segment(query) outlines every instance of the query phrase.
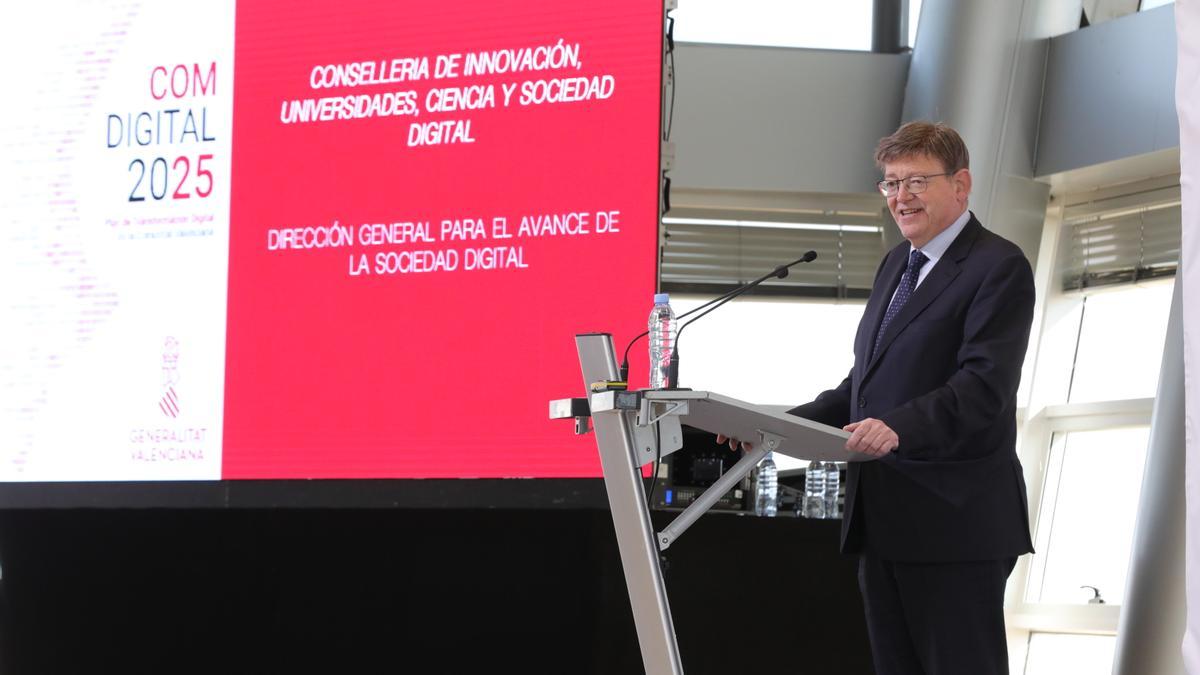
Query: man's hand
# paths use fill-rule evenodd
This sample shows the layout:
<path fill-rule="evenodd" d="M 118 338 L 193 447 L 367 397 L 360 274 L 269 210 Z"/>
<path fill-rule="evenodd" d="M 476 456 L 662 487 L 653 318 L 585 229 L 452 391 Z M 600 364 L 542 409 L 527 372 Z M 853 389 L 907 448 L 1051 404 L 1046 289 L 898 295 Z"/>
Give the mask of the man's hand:
<path fill-rule="evenodd" d="M 845 446 L 847 450 L 863 453 L 876 457 L 882 456 L 895 450 L 899 444 L 898 435 L 886 424 L 880 420 L 873 418 L 869 418 L 847 425 L 842 430 L 852 433 Z"/>
<path fill-rule="evenodd" d="M 741 450 L 748 451 L 753 447 L 750 442 L 740 441 L 736 439 L 725 436 L 721 434 L 716 434 L 716 442 L 720 444 L 728 442 L 729 447 L 731 451 L 736 451 L 740 443 Z"/>

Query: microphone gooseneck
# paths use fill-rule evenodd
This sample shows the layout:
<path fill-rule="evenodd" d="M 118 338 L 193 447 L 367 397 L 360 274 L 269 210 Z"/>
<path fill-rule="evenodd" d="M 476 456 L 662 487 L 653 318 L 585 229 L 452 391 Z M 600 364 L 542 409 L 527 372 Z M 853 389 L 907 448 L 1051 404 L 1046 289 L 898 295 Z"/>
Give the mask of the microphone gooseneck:
<path fill-rule="evenodd" d="M 810 250 L 797 260 L 777 267 L 771 272 L 737 288 L 695 309 L 680 317 L 689 315 L 706 308 L 706 310 L 685 323 L 681 324 L 675 338 L 670 361 L 668 365 L 668 381 L 672 388 L 679 388 L 678 372 L 679 368 L 679 343 L 684 328 L 708 314 L 727 302 L 743 294 L 767 280 L 773 277 L 781 279 L 788 276 L 790 268 L 798 264 L 811 262 L 816 259 L 817 255 L 815 251 Z"/>

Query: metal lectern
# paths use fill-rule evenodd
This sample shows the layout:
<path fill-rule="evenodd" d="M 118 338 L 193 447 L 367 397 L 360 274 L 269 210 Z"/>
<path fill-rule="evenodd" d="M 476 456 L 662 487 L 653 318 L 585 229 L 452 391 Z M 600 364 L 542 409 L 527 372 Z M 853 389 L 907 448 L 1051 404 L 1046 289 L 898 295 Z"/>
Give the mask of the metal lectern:
<path fill-rule="evenodd" d="M 709 392 L 684 390 L 594 391 L 591 384 L 619 380 L 619 371 L 610 334 L 584 334 L 575 336 L 587 398 L 550 401 L 550 418 L 575 418 L 577 433 L 587 433 L 589 416 L 594 431 L 646 675 L 683 674 L 664 580 L 659 563 L 659 551 L 664 550 L 733 486 L 752 471 L 768 451 L 808 460 L 861 461 L 868 457 L 843 449 L 848 432 Z M 752 442 L 754 447 L 661 532 L 654 532 L 643 486 L 641 466 L 682 448 L 682 424 Z"/>

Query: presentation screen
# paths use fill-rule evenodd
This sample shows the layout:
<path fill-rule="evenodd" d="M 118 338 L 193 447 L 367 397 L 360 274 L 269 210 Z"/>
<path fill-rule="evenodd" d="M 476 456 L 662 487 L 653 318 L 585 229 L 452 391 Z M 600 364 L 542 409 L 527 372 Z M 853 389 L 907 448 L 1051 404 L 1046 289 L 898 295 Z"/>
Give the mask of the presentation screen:
<path fill-rule="evenodd" d="M 426 2 L 244 0 L 206 3 L 27 3 L 0 29 L 5 100 L 0 110 L 0 265 L 1 481 L 584 477 L 600 475 L 593 439 L 547 419 L 548 399 L 583 395 L 574 334 L 611 331 L 619 347 L 644 329 L 656 278 L 663 5 L 642 0 L 580 5 L 546 0 Z M 645 374 L 645 346 L 634 350 L 634 372 Z"/>

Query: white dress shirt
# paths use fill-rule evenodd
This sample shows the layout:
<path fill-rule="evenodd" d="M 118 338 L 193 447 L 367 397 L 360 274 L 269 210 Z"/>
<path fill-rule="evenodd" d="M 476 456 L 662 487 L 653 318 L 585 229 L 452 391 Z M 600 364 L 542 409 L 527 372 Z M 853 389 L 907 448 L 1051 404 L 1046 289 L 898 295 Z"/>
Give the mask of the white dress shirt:
<path fill-rule="evenodd" d="M 917 288 L 920 285 L 940 259 L 944 256 L 950 245 L 965 227 L 970 218 L 970 209 L 964 209 L 963 213 L 948 227 L 932 239 L 923 247 L 919 249 L 928 259 L 920 270 L 917 282 Z M 910 258 L 912 250 L 918 250 L 910 245 Z M 891 299 L 895 299 L 895 290 Z"/>

